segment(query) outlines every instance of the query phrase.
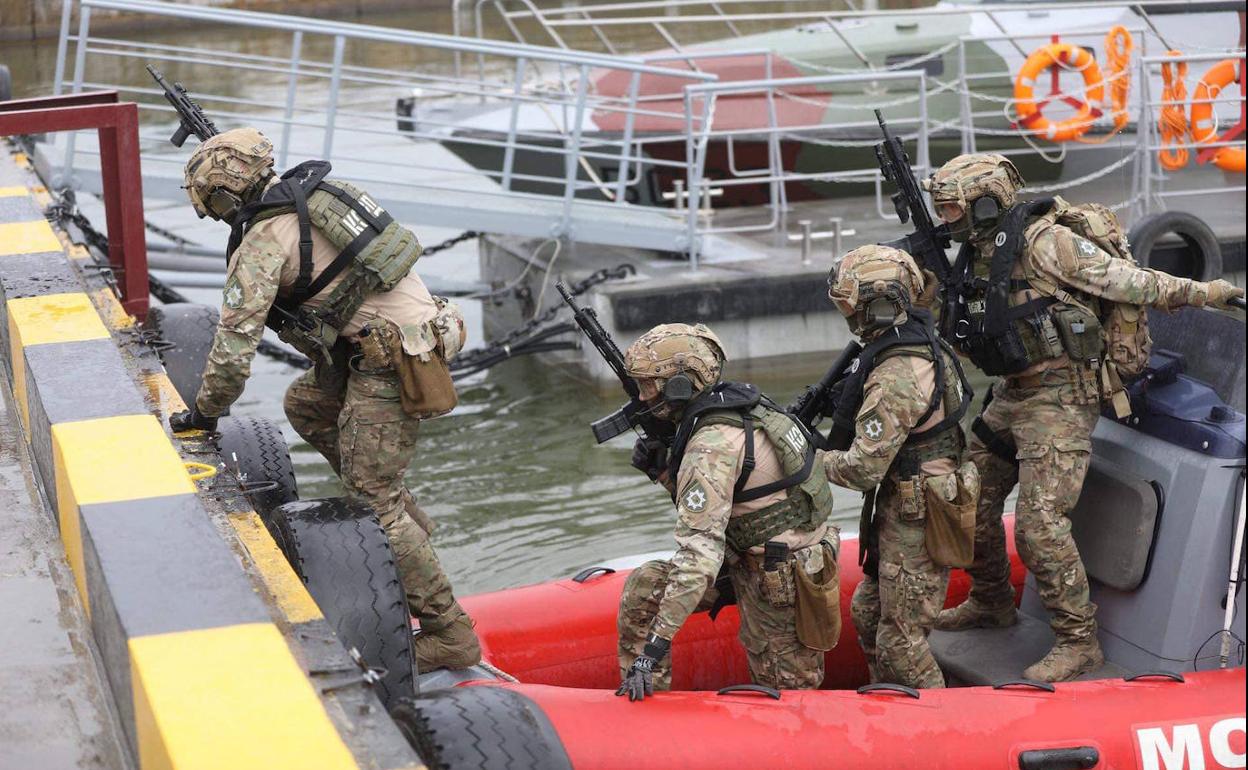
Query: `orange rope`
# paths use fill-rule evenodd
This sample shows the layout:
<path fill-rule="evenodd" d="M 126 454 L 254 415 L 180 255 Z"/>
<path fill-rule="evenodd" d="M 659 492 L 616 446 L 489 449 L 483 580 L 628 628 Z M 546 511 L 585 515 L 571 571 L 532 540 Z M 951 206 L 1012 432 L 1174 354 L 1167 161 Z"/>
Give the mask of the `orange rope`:
<path fill-rule="evenodd" d="M 1187 91 L 1185 82 L 1188 66 L 1186 62 L 1173 62 L 1174 73 L 1170 62 L 1162 62 L 1161 69 L 1163 81 L 1162 105 L 1159 118 L 1159 127 L 1163 148 L 1159 152 L 1159 161 L 1163 168 L 1172 171 L 1183 168 L 1189 162 L 1189 150 L 1182 146 L 1172 147 L 1164 145 L 1182 145 L 1188 141 L 1189 127 L 1186 109 Z M 1166 55 L 1173 56 L 1181 56 L 1181 52 L 1170 50 Z"/>
<path fill-rule="evenodd" d="M 1134 41 L 1130 32 L 1124 26 L 1115 26 L 1105 37 L 1105 49 L 1108 62 L 1108 75 L 1105 80 L 1109 87 L 1110 104 L 1114 126 L 1113 131 L 1095 140 L 1075 139 L 1086 144 L 1100 144 L 1106 142 L 1126 128 L 1129 118 L 1127 106 L 1130 87 L 1130 73 L 1129 69 L 1130 57 L 1134 47 Z"/>

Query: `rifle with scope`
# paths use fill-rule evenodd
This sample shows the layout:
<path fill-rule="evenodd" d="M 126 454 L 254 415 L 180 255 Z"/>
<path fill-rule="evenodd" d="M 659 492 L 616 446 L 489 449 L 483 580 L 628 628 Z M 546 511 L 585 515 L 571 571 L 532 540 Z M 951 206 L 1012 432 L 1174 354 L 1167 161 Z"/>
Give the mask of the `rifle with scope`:
<path fill-rule="evenodd" d="M 590 424 L 597 443 L 603 443 L 633 428 L 637 429 L 645 440 L 660 442 L 663 447 L 670 447 L 675 436 L 675 424 L 658 419 L 649 414 L 649 407 L 641 400 L 639 388 L 635 380 L 627 373 L 622 353 L 610 335 L 601 325 L 593 308 L 578 306 L 563 282 L 557 282 L 556 287 L 565 302 L 572 308 L 576 324 L 595 347 L 620 381 L 629 401 L 613 413 Z"/>
<path fill-rule="evenodd" d="M 952 323 L 958 293 L 952 289 L 953 271 L 946 256 L 951 241 L 948 225 L 934 223 L 923 192 L 914 176 L 909 159 L 900 139 L 891 134 L 879 109 L 875 113 L 885 140 L 875 147 L 875 153 L 884 179 L 894 184 L 898 190 L 891 197 L 896 212 L 901 223 L 913 222 L 914 232 L 895 240 L 881 244 L 905 251 L 912 256 L 919 265 L 935 274 L 942 289 L 942 300 L 940 318 L 942 336 L 950 338 L 946 325 Z"/>
<path fill-rule="evenodd" d="M 163 91 L 166 99 L 172 106 L 179 117 L 180 125 L 171 137 L 170 142 L 177 147 L 182 147 L 187 138 L 193 134 L 202 142 L 219 133 L 218 129 L 207 117 L 198 103 L 191 99 L 182 84 L 176 82 L 171 85 L 164 77 L 162 72 L 150 64 L 145 67 Z"/>

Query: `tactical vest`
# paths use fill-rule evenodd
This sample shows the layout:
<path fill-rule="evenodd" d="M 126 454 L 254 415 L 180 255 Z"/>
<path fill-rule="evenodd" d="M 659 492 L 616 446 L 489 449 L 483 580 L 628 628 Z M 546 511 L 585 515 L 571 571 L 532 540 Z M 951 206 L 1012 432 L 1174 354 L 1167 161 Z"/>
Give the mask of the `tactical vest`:
<path fill-rule="evenodd" d="M 290 296 L 276 300 L 266 322 L 283 339 L 310 357 L 328 356 L 340 333 L 369 295 L 391 290 L 411 269 L 423 251 L 414 234 L 400 225 L 366 193 L 350 184 L 325 179 L 331 168 L 327 161 L 308 161 L 289 170 L 257 200 L 244 206 L 233 223 L 228 254 L 232 255 L 246 230 L 256 223 L 278 215 L 296 213 L 299 224 L 299 271 Z M 320 231 L 340 253 L 320 275 L 313 276 L 311 227 Z M 303 306 L 345 271 L 345 275 L 320 306 L 314 309 Z"/>
<path fill-rule="evenodd" d="M 926 422 L 937 409 L 944 406 L 944 418 L 926 430 L 910 432 L 890 467 L 890 473 L 895 472 L 906 478 L 918 475 L 923 464 L 932 460 L 946 458 L 959 459 L 964 445 L 960 424 L 973 397 L 973 390 L 955 353 L 934 331 L 930 314 L 922 309 L 910 308 L 906 322 L 887 331 L 866 346 L 852 365 L 840 400 L 832 417 L 834 432 L 853 437 L 864 394 L 866 381 L 875 368 L 886 359 L 902 356 L 917 356 L 933 363 L 935 370 L 935 386 L 925 411 L 916 422 L 916 427 Z M 952 362 L 956 378 L 951 380 L 948 375 L 947 362 Z"/>
<path fill-rule="evenodd" d="M 754 512 L 730 518 L 726 532 L 727 543 L 738 552 L 743 553 L 789 530 L 814 531 L 832 514 L 832 494 L 826 479 L 816 466 L 816 450 L 804 428 L 791 416 L 751 385 L 736 383 L 719 383 L 686 408 L 671 451 L 668 477 L 675 479 L 689 439 L 701 428 L 713 425 L 730 425 L 744 430 L 745 443 L 742 470 L 734 486 L 733 503 L 741 503 L 759 499 L 783 490 L 788 492 L 785 499 Z M 777 451 L 784 476 L 778 480 L 746 491 L 745 487 L 755 467 L 754 432 L 759 427 Z"/>
<path fill-rule="evenodd" d="M 1075 363 L 1097 370 L 1103 361 L 1106 345 L 1101 320 L 1103 303 L 1096 297 L 1066 290 L 1052 282 L 1011 277 L 1019 257 L 1047 227 L 1059 221 L 1117 256 L 1117 250 L 1096 232 L 1083 232 L 1081 207 L 1068 207 L 1059 199 L 1052 198 L 1018 204 L 1004 214 L 994 239 L 995 249 L 985 277 L 974 259 L 974 247 L 965 243 L 954 267 L 959 312 L 954 325 L 954 343 L 989 375 L 1014 375 L 1035 365 L 1065 355 Z M 1042 296 L 1015 305 L 1013 294 L 1030 290 Z M 1128 333 L 1134 335 L 1139 328 L 1138 311 Z"/>

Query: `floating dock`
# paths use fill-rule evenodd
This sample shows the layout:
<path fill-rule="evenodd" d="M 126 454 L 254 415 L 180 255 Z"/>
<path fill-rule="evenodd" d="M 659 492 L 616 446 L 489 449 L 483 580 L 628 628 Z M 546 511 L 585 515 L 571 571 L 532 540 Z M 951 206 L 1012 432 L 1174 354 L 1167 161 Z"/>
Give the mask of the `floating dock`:
<path fill-rule="evenodd" d="M 184 408 L 142 331 L 116 298 L 113 273 L 43 217 L 50 199 L 26 158 L 6 143 L 0 151 L 0 336 L 5 431 L 0 436 L 0 493 L 7 514 L 0 528 L 0 601 L 6 616 L 0 627 L 0 737 L 0 766 L 6 768 L 418 768 L 420 764 L 259 519 L 240 496 L 210 492 L 191 478 L 188 462 L 223 468 L 202 442 L 174 440 L 166 429 L 168 415 Z"/>

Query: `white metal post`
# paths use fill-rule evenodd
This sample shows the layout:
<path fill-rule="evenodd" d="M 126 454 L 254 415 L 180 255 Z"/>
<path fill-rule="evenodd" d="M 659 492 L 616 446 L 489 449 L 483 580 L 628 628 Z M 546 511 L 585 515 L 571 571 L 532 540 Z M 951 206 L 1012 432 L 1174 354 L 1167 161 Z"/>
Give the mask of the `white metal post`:
<path fill-rule="evenodd" d="M 503 163 L 501 185 L 506 191 L 511 189 L 515 151 L 518 117 L 525 74 L 527 67 L 527 58 L 520 57 L 516 59 L 509 124 Z"/>
<path fill-rule="evenodd" d="M 279 168 L 283 169 L 287 166 L 294 105 L 295 101 L 303 35 L 302 30 L 293 32 L 292 39 L 288 80 L 278 164 Z"/>
<path fill-rule="evenodd" d="M 332 153 L 338 105 L 338 98 L 345 45 L 345 38 L 341 35 L 335 35 L 334 40 L 333 62 L 332 66 L 329 98 L 326 113 L 326 121 L 323 142 L 322 159 L 329 161 Z"/>

